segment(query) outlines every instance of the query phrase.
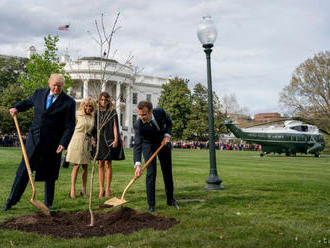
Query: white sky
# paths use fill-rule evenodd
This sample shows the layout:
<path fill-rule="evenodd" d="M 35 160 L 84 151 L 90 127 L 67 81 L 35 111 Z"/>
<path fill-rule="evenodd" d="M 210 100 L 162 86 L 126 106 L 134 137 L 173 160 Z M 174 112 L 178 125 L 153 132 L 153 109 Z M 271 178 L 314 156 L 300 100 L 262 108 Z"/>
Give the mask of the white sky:
<path fill-rule="evenodd" d="M 116 13 L 120 11 L 119 24 L 121 28 L 114 38 L 112 50 L 118 50 L 115 59 L 123 63 L 130 52 L 134 57 L 133 64 L 143 69 L 142 74 L 167 77 L 176 76 L 189 79 L 191 90 L 198 81 L 206 86 L 206 66 L 205 55 L 196 34 L 201 15 L 211 15 L 218 27 L 218 36 L 211 56 L 213 89 L 220 97 L 224 94 L 235 94 L 240 105 L 248 108 L 251 114 L 263 112 L 283 112 L 278 103 L 279 93 L 289 82 L 294 69 L 306 59 L 321 51 L 329 50 L 330 40 L 329 24 L 330 0 L 206 0 L 202 1 L 192 0 L 114 0 L 110 1 L 64 0 L 51 1 L 41 0 L 0 0 L 0 54 L 22 56 L 27 56 L 27 48 L 33 44 L 40 53 L 43 49 L 43 37 L 48 34 L 59 35 L 60 41 L 58 45 L 60 55 L 66 48 L 74 59 L 85 56 L 99 56 L 99 47 L 86 32 L 89 30 L 96 35 L 94 20 L 100 18 L 100 14 L 104 13 L 108 30 L 110 30 Z M 70 23 L 70 32 L 58 31 L 56 27 Z"/>

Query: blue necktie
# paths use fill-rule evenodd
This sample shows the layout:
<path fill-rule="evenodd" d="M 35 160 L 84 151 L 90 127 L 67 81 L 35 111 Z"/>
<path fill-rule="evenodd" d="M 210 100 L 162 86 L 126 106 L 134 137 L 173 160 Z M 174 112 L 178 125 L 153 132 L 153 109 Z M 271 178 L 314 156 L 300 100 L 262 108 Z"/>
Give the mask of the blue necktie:
<path fill-rule="evenodd" d="M 50 94 L 48 97 L 47 101 L 46 108 L 47 109 L 50 107 L 53 102 L 54 94 Z"/>

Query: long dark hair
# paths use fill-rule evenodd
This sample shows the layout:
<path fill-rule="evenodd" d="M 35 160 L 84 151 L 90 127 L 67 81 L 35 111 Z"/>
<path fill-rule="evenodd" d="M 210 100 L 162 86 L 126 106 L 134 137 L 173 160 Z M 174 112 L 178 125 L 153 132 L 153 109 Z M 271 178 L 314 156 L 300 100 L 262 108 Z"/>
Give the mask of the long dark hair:
<path fill-rule="evenodd" d="M 109 110 L 113 110 L 114 108 L 114 106 L 111 100 L 110 94 L 107 92 L 101 92 L 99 96 L 98 104 L 100 105 L 100 99 L 103 97 L 107 99 L 108 101 L 107 106 L 106 104 L 106 109 Z"/>

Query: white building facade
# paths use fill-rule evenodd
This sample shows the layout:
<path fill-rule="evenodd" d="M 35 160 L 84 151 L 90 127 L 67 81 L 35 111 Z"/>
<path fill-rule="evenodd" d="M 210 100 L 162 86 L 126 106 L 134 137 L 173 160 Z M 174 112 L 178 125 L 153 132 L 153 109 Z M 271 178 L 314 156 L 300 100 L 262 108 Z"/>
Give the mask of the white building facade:
<path fill-rule="evenodd" d="M 168 78 L 164 78 L 151 76 L 141 75 L 135 74 L 132 64 L 121 64 L 114 60 L 99 58 L 101 57 L 86 57 L 73 61 L 68 55 L 64 55 L 60 61 L 66 63 L 65 70 L 71 76 L 73 83 L 68 93 L 75 98 L 78 107 L 83 99 L 89 96 L 97 99 L 100 92 L 105 91 L 110 94 L 115 105 L 119 120 L 120 126 L 120 131 L 125 147 L 131 147 L 134 135 L 133 124 L 137 117 L 137 103 L 142 100 L 148 100 L 152 102 L 153 106 L 157 106 L 162 89 L 162 85 L 168 83 Z"/>

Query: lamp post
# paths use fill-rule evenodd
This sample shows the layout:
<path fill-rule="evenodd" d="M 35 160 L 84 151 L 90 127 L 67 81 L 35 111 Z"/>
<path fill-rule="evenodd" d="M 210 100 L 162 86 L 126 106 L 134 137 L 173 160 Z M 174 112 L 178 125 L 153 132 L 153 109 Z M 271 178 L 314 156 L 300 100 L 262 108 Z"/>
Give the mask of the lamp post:
<path fill-rule="evenodd" d="M 215 26 L 210 16 L 205 16 L 201 18 L 201 22 L 198 27 L 197 35 L 204 48 L 204 51 L 206 55 L 207 65 L 207 72 L 208 94 L 208 101 L 209 133 L 209 152 L 210 170 L 208 179 L 206 180 L 207 186 L 206 184 L 205 189 L 210 190 L 217 190 L 225 188 L 221 184 L 222 180 L 218 176 L 216 165 L 216 158 L 215 149 L 214 142 L 215 144 L 214 131 L 214 122 L 213 99 L 212 83 L 211 72 L 211 60 L 210 55 L 212 51 L 213 43 L 215 42 L 217 35 L 217 31 Z"/>

